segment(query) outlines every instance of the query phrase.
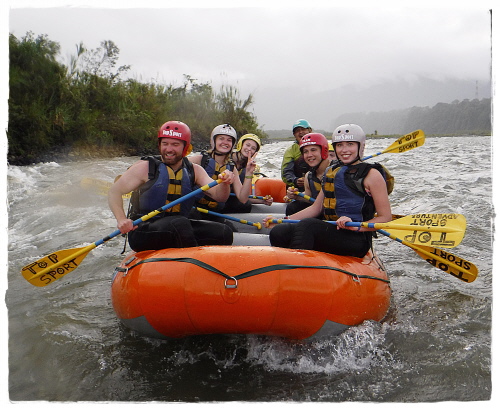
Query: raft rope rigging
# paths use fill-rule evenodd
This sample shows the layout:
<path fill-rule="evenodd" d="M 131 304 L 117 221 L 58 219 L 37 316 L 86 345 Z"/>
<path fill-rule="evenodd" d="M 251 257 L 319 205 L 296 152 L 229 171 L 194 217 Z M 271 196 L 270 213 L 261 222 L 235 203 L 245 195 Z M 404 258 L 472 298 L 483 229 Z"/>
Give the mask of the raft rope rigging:
<path fill-rule="evenodd" d="M 385 279 L 368 275 L 359 275 L 339 268 L 323 265 L 303 265 L 281 264 L 271 265 L 254 269 L 235 276 L 230 276 L 216 268 L 202 261 L 193 258 L 183 257 L 178 258 L 150 258 L 142 260 L 131 266 L 126 268 L 118 267 L 115 268 L 115 272 L 122 272 L 126 274 L 132 269 L 142 264 L 153 262 L 165 262 L 169 261 L 190 263 L 220 275 L 226 279 L 225 284 L 226 288 L 237 288 L 237 282 L 242 279 L 258 275 L 263 273 L 280 270 L 295 269 L 323 269 L 334 270 L 351 276 L 356 282 L 360 282 L 360 279 L 369 279 L 381 281 L 389 284 L 391 282 Z M 233 281 L 235 284 L 228 284 L 228 281 Z"/>

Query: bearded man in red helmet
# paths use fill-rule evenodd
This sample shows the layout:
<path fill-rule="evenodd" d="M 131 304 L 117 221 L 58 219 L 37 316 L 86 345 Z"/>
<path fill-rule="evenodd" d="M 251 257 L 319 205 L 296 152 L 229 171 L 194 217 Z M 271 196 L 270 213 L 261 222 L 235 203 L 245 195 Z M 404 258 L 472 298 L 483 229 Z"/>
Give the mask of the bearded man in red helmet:
<path fill-rule="evenodd" d="M 201 166 L 191 163 L 186 157 L 191 149 L 191 131 L 187 125 L 178 121 L 169 121 L 162 125 L 158 134 L 158 145 L 160 156 L 152 156 L 144 157 L 126 170 L 110 189 L 108 195 L 109 206 L 117 221 L 117 227 L 123 235 L 128 233 L 129 245 L 134 251 L 155 250 L 166 248 L 177 248 L 204 245 L 231 245 L 233 240 L 232 229 L 224 224 L 203 220 L 190 220 L 188 216 L 197 196 L 190 197 L 177 205 L 134 227 L 133 221 L 213 181 L 213 180 Z M 226 201 L 230 193 L 230 185 L 234 179 L 233 172 L 225 171 L 218 176 L 223 181 L 218 185 L 204 192 L 216 201 Z M 130 215 L 124 214 L 122 195 L 132 191 Z"/>

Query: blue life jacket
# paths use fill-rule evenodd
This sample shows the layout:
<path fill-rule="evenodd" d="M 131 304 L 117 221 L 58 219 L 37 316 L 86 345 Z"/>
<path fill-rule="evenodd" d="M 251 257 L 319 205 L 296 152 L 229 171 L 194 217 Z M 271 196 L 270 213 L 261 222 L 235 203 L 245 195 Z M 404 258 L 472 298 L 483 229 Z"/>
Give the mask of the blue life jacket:
<path fill-rule="evenodd" d="M 375 211 L 375 206 L 372 197 L 366 193 L 363 184 L 364 179 L 370 170 L 374 168 L 380 172 L 386 181 L 388 193 L 392 192 L 394 182 L 393 178 L 387 170 L 383 166 L 378 163 L 371 164 L 363 162 L 358 164 L 345 166 L 336 164 L 327 168 L 323 177 L 322 186 L 325 198 L 323 204 L 325 220 L 333 220 L 341 216 L 346 216 L 350 218 L 355 222 L 360 222 L 368 220 L 374 217 Z"/>
<path fill-rule="evenodd" d="M 234 162 L 230 160 L 223 165 L 219 165 L 215 159 L 207 152 L 202 152 L 202 159 L 200 164 L 206 171 L 209 176 L 214 180 L 218 180 L 218 175 L 222 173 L 227 169 L 233 171 L 235 166 Z M 195 206 L 214 211 L 219 211 L 223 209 L 225 204 L 224 202 L 218 202 L 213 199 L 208 195 L 204 194 L 200 199 L 199 196 Z"/>
<path fill-rule="evenodd" d="M 316 171 L 314 170 L 310 170 L 308 174 L 308 176 L 307 180 L 311 194 L 311 198 L 316 198 L 321 190 L 321 181 L 316 175 Z"/>
<path fill-rule="evenodd" d="M 182 159 L 183 163 L 182 167 L 175 172 L 168 166 L 156 157 L 150 156 L 140 158 L 149 161 L 148 181 L 142 185 L 132 193 L 130 218 L 135 220 L 195 190 L 196 189 L 194 171 L 192 163 L 186 158 Z M 188 216 L 196 198 L 192 197 L 158 215 L 154 218 L 171 215 L 179 215 Z"/>

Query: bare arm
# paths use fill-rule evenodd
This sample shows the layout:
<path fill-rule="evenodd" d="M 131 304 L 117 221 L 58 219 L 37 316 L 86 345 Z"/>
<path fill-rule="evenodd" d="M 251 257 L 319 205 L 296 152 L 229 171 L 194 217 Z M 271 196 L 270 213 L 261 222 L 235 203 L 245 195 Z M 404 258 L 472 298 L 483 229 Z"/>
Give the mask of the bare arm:
<path fill-rule="evenodd" d="M 108 193 L 108 204 L 117 221 L 117 226 L 121 233 L 126 233 L 135 228 L 133 227 L 132 220 L 128 219 L 124 211 L 122 195 L 137 189 L 141 185 L 147 181 L 148 177 L 149 161 L 142 161 L 137 162 L 124 172 L 124 173 L 111 187 Z"/>
<path fill-rule="evenodd" d="M 226 170 L 223 173 L 219 174 L 219 179 L 222 179 L 222 182 L 218 185 L 212 188 L 205 191 L 205 193 L 213 199 L 219 202 L 224 202 L 228 199 L 230 192 L 230 184 L 232 184 L 234 180 L 234 173 L 230 171 Z M 206 172 L 202 167 L 196 164 L 192 164 L 195 172 L 195 183 L 200 187 L 210 183 L 214 181 Z"/>
<path fill-rule="evenodd" d="M 317 197 L 315 201 L 312 205 L 307 207 L 300 211 L 288 217 L 291 219 L 301 220 L 305 218 L 311 218 L 318 217 L 321 213 L 323 208 L 324 194 L 322 190 L 321 190 Z"/>
<path fill-rule="evenodd" d="M 390 222 L 392 219 L 392 213 L 385 180 L 378 170 L 372 168 L 367 175 L 364 181 L 365 190 L 371 195 L 374 201 L 377 216 L 367 222 L 372 223 L 381 223 Z"/>
<path fill-rule="evenodd" d="M 200 154 L 196 155 L 188 156 L 187 159 L 192 163 L 196 164 L 201 165 L 201 162 L 202 156 L 203 155 Z"/>
<path fill-rule="evenodd" d="M 239 201 L 243 203 L 246 203 L 251 192 L 252 186 L 252 179 L 256 166 L 255 159 L 258 153 L 257 151 L 247 162 L 244 180 L 242 184 L 236 168 L 234 169 L 235 179 L 233 184 L 233 188 L 236 195 Z"/>

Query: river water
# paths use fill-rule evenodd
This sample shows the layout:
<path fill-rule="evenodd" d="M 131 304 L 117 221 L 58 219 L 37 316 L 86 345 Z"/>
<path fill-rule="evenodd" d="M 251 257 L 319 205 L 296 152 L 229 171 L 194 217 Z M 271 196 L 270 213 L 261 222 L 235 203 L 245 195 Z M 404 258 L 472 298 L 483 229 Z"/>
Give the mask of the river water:
<path fill-rule="evenodd" d="M 24 167 L 10 166 L 8 170 L 8 285 L 6 300 L 8 310 L 9 398 L 14 401 L 131 401 L 206 402 L 212 401 L 291 402 L 375 401 L 382 402 L 481 401 L 491 398 L 492 258 L 492 178 L 490 137 L 427 138 L 425 145 L 402 154 L 384 154 L 375 159 L 390 169 L 396 180 L 395 190 L 390 197 L 394 214 L 435 213 L 462 213 L 469 222 L 463 243 L 449 251 L 474 263 L 480 271 L 475 283 L 465 283 L 429 265 L 409 248 L 382 236 L 374 243 L 389 272 L 393 294 L 391 311 L 383 323 L 367 322 L 336 337 L 311 343 L 294 342 L 258 336 L 217 335 L 196 337 L 172 341 L 151 340 L 135 334 L 122 327 L 114 314 L 110 299 L 110 285 L 114 267 L 122 260 L 123 238 L 118 237 L 92 250 L 77 269 L 63 278 L 43 288 L 30 285 L 19 273 L 22 267 L 54 251 L 85 246 L 113 232 L 117 228 L 104 196 L 82 189 L 81 180 L 86 177 L 110 182 L 138 158 L 134 157 L 39 164 Z M 266 144 L 257 158 L 263 172 L 270 177 L 278 177 L 282 153 L 289 142 Z M 366 155 L 384 150 L 394 139 L 368 140 Z"/>

